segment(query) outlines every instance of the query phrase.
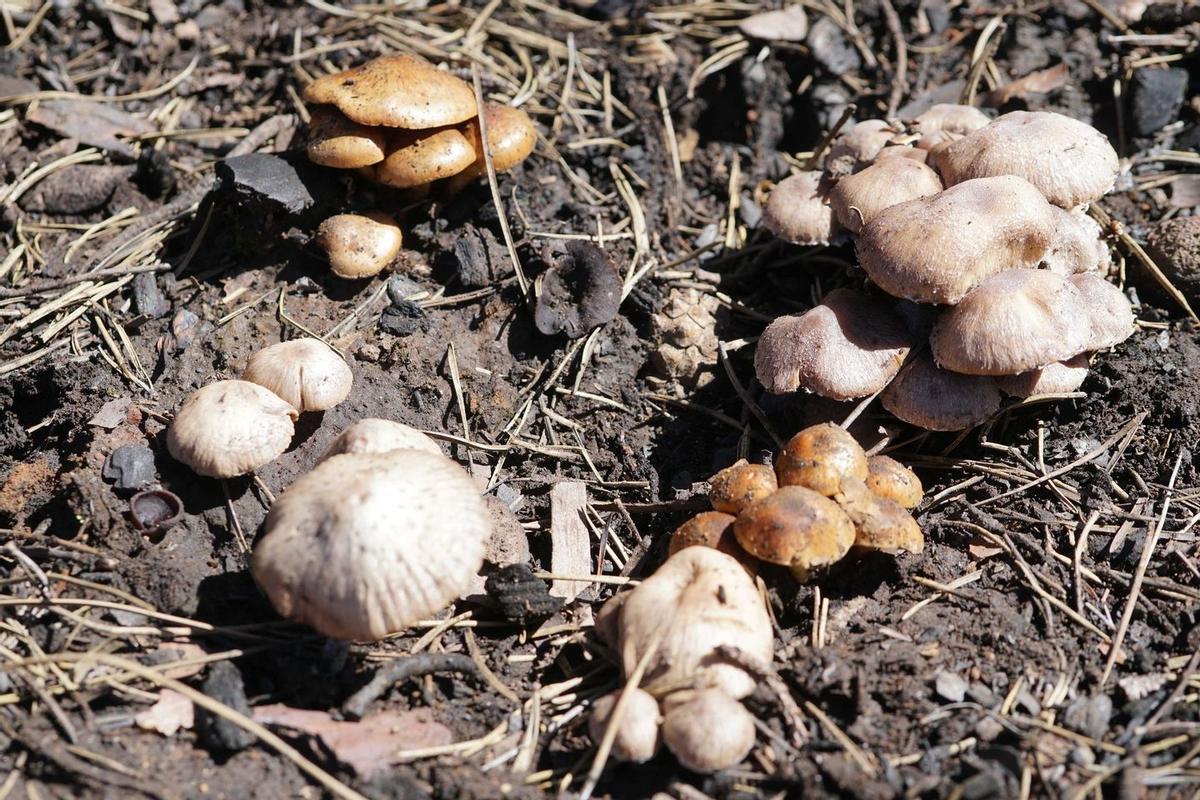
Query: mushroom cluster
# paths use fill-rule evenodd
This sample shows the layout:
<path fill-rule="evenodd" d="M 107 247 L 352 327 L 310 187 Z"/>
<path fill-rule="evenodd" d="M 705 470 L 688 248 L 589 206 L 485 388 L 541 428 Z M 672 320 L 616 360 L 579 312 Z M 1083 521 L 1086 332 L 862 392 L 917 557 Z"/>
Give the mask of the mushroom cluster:
<path fill-rule="evenodd" d="M 768 393 L 807 391 L 840 401 L 881 394 L 882 406 L 903 421 L 932 430 L 960 430 L 980 424 L 999 410 L 1004 394 L 1020 397 L 1075 391 L 1087 376 L 1090 354 L 1116 345 L 1134 332 L 1134 318 L 1128 298 L 1104 277 L 1111 260 L 1100 229 L 1084 209 L 1112 188 L 1120 164 L 1107 138 L 1090 126 L 1057 113 L 1016 111 L 990 121 L 977 108 L 937 104 L 905 126 L 872 119 L 857 123 L 832 143 L 824 172 L 806 172 L 784 179 L 771 194 L 762 220 L 771 232 L 792 244 L 826 244 L 854 236 L 859 263 L 872 284 L 865 289 L 839 288 L 827 293 L 820 304 L 802 315 L 777 318 L 763 333 L 754 355 L 757 377 Z"/>
<path fill-rule="evenodd" d="M 742 460 L 716 474 L 709 483 L 712 508 L 687 520 L 673 533 L 668 550 L 673 554 L 697 546 L 715 549 L 737 559 L 748 571 L 754 571 L 755 559 L 788 567 L 800 581 L 844 558 L 851 549 L 920 552 L 924 544 L 923 532 L 909 512 L 923 499 L 920 479 L 908 468 L 886 455 L 868 456 L 851 435 L 837 425 L 821 424 L 802 430 L 792 438 L 778 455 L 774 469 Z"/>
<path fill-rule="evenodd" d="M 518 108 L 489 102 L 479 109 L 473 88 L 459 78 L 415 56 L 401 54 L 380 57 L 351 69 L 317 78 L 304 89 L 303 99 L 312 106 L 307 151 L 310 160 L 323 166 L 349 170 L 374 183 L 406 191 L 413 200 L 425 196 L 435 185 L 450 196 L 486 172 L 485 137 L 493 168 L 499 173 L 515 166 L 532 153 L 537 133 L 529 117 Z M 341 277 L 362 278 L 379 273 L 395 256 L 401 244 L 401 231 L 392 215 L 376 211 L 364 215 L 340 214 L 321 224 L 317 241 L 329 254 L 334 272 Z"/>

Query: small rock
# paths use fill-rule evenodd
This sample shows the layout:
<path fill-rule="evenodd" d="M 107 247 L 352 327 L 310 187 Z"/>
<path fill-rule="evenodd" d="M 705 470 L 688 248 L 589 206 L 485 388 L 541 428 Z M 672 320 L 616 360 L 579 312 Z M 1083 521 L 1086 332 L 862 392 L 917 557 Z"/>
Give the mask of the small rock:
<path fill-rule="evenodd" d="M 1081 745 L 1072 749 L 1069 756 L 1073 764 L 1084 767 L 1088 767 L 1095 763 L 1096 758 L 1093 750 L 1089 747 L 1085 745 Z"/>
<path fill-rule="evenodd" d="M 399 336 L 407 336 L 414 333 L 427 331 L 432 325 L 432 320 L 424 309 L 414 302 L 403 300 L 399 302 L 394 302 L 383 311 L 380 320 L 380 327 L 386 332 Z"/>
<path fill-rule="evenodd" d="M 268 206 L 293 214 L 298 214 L 314 205 L 314 199 L 292 165 L 279 156 L 263 153 L 254 153 L 235 157 L 218 162 L 215 169 L 219 190 L 231 193 L 242 203 L 249 206 Z"/>
<path fill-rule="evenodd" d="M 410 302 L 409 298 L 424 292 L 424 288 L 410 278 L 402 274 L 393 274 L 387 281 L 386 290 L 390 302 L 394 305 Z"/>
<path fill-rule="evenodd" d="M 826 71 L 833 75 L 856 72 L 862 64 L 859 54 L 840 27 L 828 16 L 822 15 L 810 28 L 806 40 L 815 60 L 824 67 Z"/>
<path fill-rule="evenodd" d="M 963 702 L 969 685 L 964 679 L 955 673 L 943 670 L 939 670 L 935 675 L 935 690 L 939 696 L 951 703 Z"/>
<path fill-rule="evenodd" d="M 139 154 L 134 179 L 142 191 L 150 197 L 158 198 L 174 194 L 178 184 L 177 172 L 167 155 L 167 151 L 144 147 Z"/>
<path fill-rule="evenodd" d="M 997 701 L 995 694 L 986 686 L 980 683 L 971 683 L 967 691 L 967 695 L 972 701 L 984 706 L 993 706 Z"/>
<path fill-rule="evenodd" d="M 1188 70 L 1177 68 L 1168 69 L 1145 67 L 1135 70 L 1133 78 L 1132 97 L 1133 115 L 1136 133 L 1141 136 L 1151 135 L 1176 119 L 1184 101 L 1189 79 Z"/>
<path fill-rule="evenodd" d="M 975 732 L 978 738 L 983 741 L 992 741 L 1000 736 L 1005 730 L 1002 724 L 990 716 L 985 716 L 978 721 L 975 726 Z"/>
<path fill-rule="evenodd" d="M 1092 697 L 1080 696 L 1069 704 L 1062 718 L 1063 725 L 1098 740 L 1103 738 L 1108 729 L 1113 709 L 1112 700 L 1106 695 L 1100 694 Z"/>
<path fill-rule="evenodd" d="M 209 331 L 210 326 L 205 323 L 194 313 L 186 309 L 179 309 L 173 318 L 171 324 L 172 334 L 176 343 L 176 351 L 184 351 Z"/>
<path fill-rule="evenodd" d="M 755 14 L 744 19 L 739 24 L 739 28 L 745 36 L 771 41 L 785 41 L 796 42 L 803 41 L 808 31 L 808 21 L 803 5 L 793 5 L 785 8 Z"/>
<path fill-rule="evenodd" d="M 113 450 L 106 459 L 102 468 L 102 475 L 105 480 L 113 481 L 116 489 L 123 490 L 131 490 L 139 488 L 153 480 L 156 473 L 153 451 L 147 447 L 139 445 L 124 445 Z"/>
<path fill-rule="evenodd" d="M 170 311 L 170 304 L 163 295 L 158 284 L 155 274 L 151 272 L 144 272 L 134 276 L 132 283 L 134 303 L 138 313 L 153 318 L 160 318 Z"/>
<path fill-rule="evenodd" d="M 202 744 L 210 750 L 223 751 L 240 751 L 255 742 L 254 736 L 237 725 L 198 706 L 196 710 L 195 724 L 196 732 Z M 213 664 L 200 689 L 210 697 L 249 717 L 253 714 L 247 698 L 241 673 L 232 662 L 222 661 Z"/>
<path fill-rule="evenodd" d="M 567 241 L 563 254 L 553 259 L 546 257 L 552 263 L 540 279 L 534 318 L 535 327 L 545 335 L 566 334 L 570 339 L 579 338 L 616 317 L 620 307 L 622 281 L 616 267 L 606 253 L 594 244 L 582 241 Z"/>
<path fill-rule="evenodd" d="M 739 207 L 739 215 L 747 228 L 752 229 L 757 228 L 762 216 L 762 209 L 747 193 L 741 196 Z"/>

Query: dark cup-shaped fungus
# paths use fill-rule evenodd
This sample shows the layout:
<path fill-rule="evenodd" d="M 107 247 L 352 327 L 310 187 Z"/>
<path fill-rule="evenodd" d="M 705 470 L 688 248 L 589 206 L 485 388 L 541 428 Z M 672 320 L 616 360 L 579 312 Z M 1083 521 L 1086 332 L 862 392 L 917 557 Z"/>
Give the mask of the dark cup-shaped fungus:
<path fill-rule="evenodd" d="M 616 317 L 621 303 L 622 281 L 616 267 L 603 250 L 591 243 L 582 241 L 568 241 L 564 246 L 565 252 L 553 261 L 549 269 L 542 273 L 535 284 L 536 303 L 534 313 L 534 323 L 538 330 L 545 335 L 564 333 L 570 338 L 579 338 Z"/>
<path fill-rule="evenodd" d="M 750 554 L 764 561 L 788 566 L 798 580 L 805 581 L 815 571 L 835 563 L 844 557 L 856 539 L 854 525 L 842 509 L 826 496 L 801 486 L 783 486 L 774 494 L 750 505 L 739 515 L 733 527 L 739 544 Z"/>
<path fill-rule="evenodd" d="M 850 476 L 864 481 L 869 475 L 868 461 L 863 449 L 847 431 L 833 424 L 827 423 L 807 428 L 794 435 L 779 454 L 776 465 L 779 486 L 803 486 L 827 496 L 836 495 L 843 479 Z"/>

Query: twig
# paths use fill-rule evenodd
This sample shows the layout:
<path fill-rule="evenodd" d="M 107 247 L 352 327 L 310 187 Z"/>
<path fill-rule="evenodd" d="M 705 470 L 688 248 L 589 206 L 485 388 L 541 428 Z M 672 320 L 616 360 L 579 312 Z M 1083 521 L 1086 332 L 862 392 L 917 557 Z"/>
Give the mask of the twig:
<path fill-rule="evenodd" d="M 887 115 L 888 119 L 895 117 L 906 86 L 907 74 L 907 46 L 900 20 L 891 0 L 880 0 L 880 6 L 885 18 L 888 29 L 895 43 L 896 57 L 896 64 L 891 81 L 891 87 L 887 109 Z"/>
<path fill-rule="evenodd" d="M 342 714 L 351 719 L 358 719 L 362 717 L 368 705 L 381 696 L 393 685 L 411 679 L 441 672 L 455 672 L 474 675 L 479 671 L 477 665 L 471 657 L 460 653 L 424 653 L 398 659 L 380 667 L 370 681 L 341 705 Z"/>

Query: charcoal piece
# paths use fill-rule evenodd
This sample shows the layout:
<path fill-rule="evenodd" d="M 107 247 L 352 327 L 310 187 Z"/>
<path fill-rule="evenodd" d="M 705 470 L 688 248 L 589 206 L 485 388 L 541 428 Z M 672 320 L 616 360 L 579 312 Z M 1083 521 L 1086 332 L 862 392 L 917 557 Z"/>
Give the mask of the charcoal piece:
<path fill-rule="evenodd" d="M 198 706 L 195 712 L 195 729 L 201 743 L 210 750 L 222 752 L 239 751 L 254 743 L 256 737 L 237 725 Z M 248 717 L 253 715 L 247 698 L 241 673 L 233 663 L 227 661 L 215 662 L 210 668 L 208 675 L 201 686 L 201 692 Z"/>
<path fill-rule="evenodd" d="M 156 474 L 153 450 L 147 447 L 138 445 L 126 445 L 117 448 L 110 453 L 102 466 L 102 476 L 105 480 L 112 481 L 118 490 L 131 490 L 136 489 L 152 481 Z"/>
<path fill-rule="evenodd" d="M 284 159 L 274 155 L 262 153 L 252 154 L 231 158 L 218 162 L 215 168 L 219 190 L 233 195 L 240 204 L 250 207 L 273 208 L 291 214 L 299 214 L 314 205 L 313 197 L 293 166 Z"/>
<path fill-rule="evenodd" d="M 432 325 L 433 321 L 425 310 L 415 302 L 403 300 L 399 302 L 394 302 L 383 311 L 380 320 L 380 327 L 386 332 L 399 336 L 407 336 L 414 333 L 427 331 Z"/>
<path fill-rule="evenodd" d="M 546 582 L 536 577 L 526 564 L 512 564 L 496 571 L 487 578 L 485 584 L 486 591 L 497 603 L 505 619 L 515 623 L 522 624 L 545 619 L 560 610 L 565 602 L 564 598 L 550 596 Z"/>

